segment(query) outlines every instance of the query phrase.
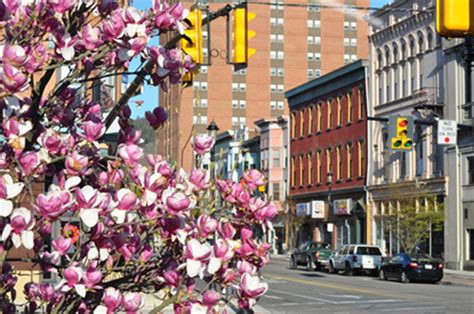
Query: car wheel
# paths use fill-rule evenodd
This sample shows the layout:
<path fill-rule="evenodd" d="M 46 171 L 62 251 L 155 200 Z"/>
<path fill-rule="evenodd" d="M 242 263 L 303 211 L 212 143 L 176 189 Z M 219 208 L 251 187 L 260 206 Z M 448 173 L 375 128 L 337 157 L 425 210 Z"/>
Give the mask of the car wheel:
<path fill-rule="evenodd" d="M 371 276 L 376 277 L 378 276 L 380 271 L 377 269 L 375 269 L 370 272 Z"/>
<path fill-rule="evenodd" d="M 387 278 L 383 270 L 381 269 L 379 272 L 379 279 L 382 280 L 387 280 Z"/>
<path fill-rule="evenodd" d="M 292 256 L 290 260 L 290 268 L 293 269 L 297 269 L 297 263 L 295 257 Z"/>
<path fill-rule="evenodd" d="M 400 276 L 400 282 L 404 283 L 408 283 L 410 281 L 408 277 L 407 276 L 405 271 L 402 271 L 401 275 Z"/>
<path fill-rule="evenodd" d="M 312 258 L 308 256 L 306 259 L 306 270 L 308 271 L 312 271 L 313 269 L 313 263 Z"/>
<path fill-rule="evenodd" d="M 332 262 L 330 260 L 329 265 L 329 273 L 334 274 L 336 271 Z"/>
<path fill-rule="evenodd" d="M 314 263 L 316 264 L 315 267 L 316 272 L 317 271 L 321 271 L 322 267 L 320 263 Z"/>
<path fill-rule="evenodd" d="M 353 270 L 352 270 L 350 265 L 349 262 L 346 262 L 345 267 L 345 275 L 348 276 L 352 276 L 353 274 Z"/>

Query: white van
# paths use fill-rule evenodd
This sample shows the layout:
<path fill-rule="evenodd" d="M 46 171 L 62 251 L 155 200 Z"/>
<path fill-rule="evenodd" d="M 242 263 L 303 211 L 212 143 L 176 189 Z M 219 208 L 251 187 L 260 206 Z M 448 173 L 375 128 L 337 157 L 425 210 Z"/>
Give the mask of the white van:
<path fill-rule="evenodd" d="M 382 254 L 379 247 L 370 245 L 344 245 L 341 249 L 334 253 L 332 255 L 329 260 L 329 272 L 334 273 L 343 270 L 346 275 L 351 276 L 356 271 L 366 271 L 375 276 L 378 275 L 378 271 L 382 261 Z"/>

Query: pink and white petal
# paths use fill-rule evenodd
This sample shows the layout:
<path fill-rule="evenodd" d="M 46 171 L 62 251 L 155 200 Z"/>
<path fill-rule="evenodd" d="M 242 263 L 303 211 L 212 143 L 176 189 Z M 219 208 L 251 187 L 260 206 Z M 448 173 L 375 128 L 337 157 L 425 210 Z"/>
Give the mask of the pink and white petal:
<path fill-rule="evenodd" d="M 21 241 L 26 249 L 33 249 L 34 245 L 34 235 L 33 231 L 30 231 L 26 230 L 21 232 Z"/>
<path fill-rule="evenodd" d="M 11 199 L 15 197 L 20 194 L 24 187 L 24 183 L 11 183 L 13 184 L 8 184 L 6 185 L 7 199 Z"/>
<path fill-rule="evenodd" d="M 81 219 L 86 226 L 90 228 L 94 227 L 98 222 L 99 214 L 98 216 L 99 210 L 97 209 L 85 209 L 81 211 L 80 215 Z"/>
<path fill-rule="evenodd" d="M 218 271 L 221 267 L 222 265 L 222 261 L 220 258 L 212 257 L 209 262 L 207 271 L 211 274 L 213 274 Z"/>
<path fill-rule="evenodd" d="M 5 241 L 7 240 L 10 235 L 12 230 L 13 230 L 10 224 L 7 224 L 4 228 L 2 233 L 1 236 L 0 240 Z"/>
<path fill-rule="evenodd" d="M 111 212 L 111 215 L 115 222 L 119 224 L 124 223 L 126 215 L 126 211 L 124 210 L 123 210 L 116 209 Z"/>
<path fill-rule="evenodd" d="M 108 308 L 102 305 L 99 305 L 93 312 L 93 314 L 105 314 L 109 313 L 107 309 Z"/>
<path fill-rule="evenodd" d="M 0 217 L 7 217 L 12 213 L 13 209 L 13 204 L 11 201 L 3 199 L 0 199 Z"/>
<path fill-rule="evenodd" d="M 69 178 L 68 178 L 65 183 L 65 188 L 66 190 L 70 190 L 70 189 L 79 185 L 81 181 L 81 178 L 77 176 L 73 176 Z"/>
<path fill-rule="evenodd" d="M 19 248 L 21 246 L 22 242 L 21 237 L 18 235 L 14 233 L 13 233 L 11 238 L 14 246 L 15 248 Z"/>
<path fill-rule="evenodd" d="M 69 61 L 71 61 L 73 58 L 75 54 L 74 48 L 71 46 L 66 46 L 60 50 L 61 55 L 63 56 L 64 60 Z"/>
<path fill-rule="evenodd" d="M 201 262 L 196 260 L 188 259 L 186 262 L 186 268 L 188 276 L 192 278 L 197 276 L 200 272 L 202 264 Z"/>
<path fill-rule="evenodd" d="M 74 287 L 79 296 L 81 296 L 83 299 L 86 295 L 86 289 L 84 285 L 80 284 L 76 284 L 75 286 L 74 284 Z"/>

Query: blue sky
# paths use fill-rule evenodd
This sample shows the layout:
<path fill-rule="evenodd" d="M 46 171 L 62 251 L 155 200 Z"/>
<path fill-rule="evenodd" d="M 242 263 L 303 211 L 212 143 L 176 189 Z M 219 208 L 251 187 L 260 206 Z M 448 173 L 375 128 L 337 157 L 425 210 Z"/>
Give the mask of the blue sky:
<path fill-rule="evenodd" d="M 144 92 L 142 95 L 137 96 L 132 99 L 129 104 L 132 110 L 132 118 L 143 117 L 146 111 L 154 109 L 158 104 L 158 87 L 146 85 L 145 83 Z M 139 1 L 134 1 L 133 5 L 138 8 L 144 10 L 150 8 L 152 1 L 148 0 L 137 0 Z M 390 2 L 390 0 L 371 0 L 371 7 L 380 7 Z M 134 60 L 131 64 L 131 70 L 135 69 L 139 65 L 138 60 Z M 134 101 L 138 100 L 143 100 L 144 102 L 141 107 L 137 107 Z M 150 45 L 158 45 L 158 38 L 154 38 L 150 43 Z M 129 79 L 130 83 L 134 78 L 134 76 L 130 76 Z"/>

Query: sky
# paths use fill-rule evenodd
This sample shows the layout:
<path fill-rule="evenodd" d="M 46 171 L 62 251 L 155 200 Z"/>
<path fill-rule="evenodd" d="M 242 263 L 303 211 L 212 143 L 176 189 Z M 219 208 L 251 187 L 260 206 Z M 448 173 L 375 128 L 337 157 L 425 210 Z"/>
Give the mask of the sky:
<path fill-rule="evenodd" d="M 143 117 L 146 111 L 150 111 L 154 109 L 158 104 L 158 87 L 147 85 L 149 84 L 143 84 L 145 85 L 143 94 L 133 97 L 129 103 L 132 110 L 132 118 Z M 150 8 L 152 1 L 148 0 L 140 0 L 132 2 L 134 6 L 142 10 Z M 392 0 L 371 0 L 371 7 L 381 7 L 388 3 Z M 132 61 L 130 69 L 133 70 L 139 65 L 138 60 Z M 158 45 L 158 38 L 154 38 L 154 39 L 150 41 L 149 45 Z M 144 100 L 143 105 L 139 106 L 134 102 L 139 100 Z M 134 79 L 134 76 L 129 76 L 129 83 Z"/>

